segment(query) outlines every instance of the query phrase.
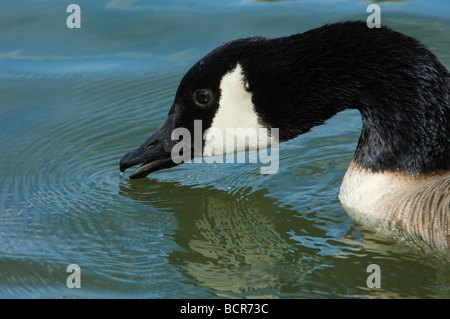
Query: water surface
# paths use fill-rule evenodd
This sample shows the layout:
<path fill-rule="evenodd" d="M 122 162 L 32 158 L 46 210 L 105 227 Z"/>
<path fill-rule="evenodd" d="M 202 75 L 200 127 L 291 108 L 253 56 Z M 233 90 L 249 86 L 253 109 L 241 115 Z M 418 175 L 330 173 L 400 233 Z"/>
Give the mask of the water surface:
<path fill-rule="evenodd" d="M 304 31 L 331 22 L 367 18 L 366 1 L 290 1 L 282 2 L 234 1 L 78 1 L 82 11 L 82 29 L 66 28 L 66 3 L 55 1 L 18 1 L 0 4 L 0 12 L 8 12 L 0 22 L 0 298 L 205 298 L 226 297 L 310 298 L 385 297 L 422 298 L 449 297 L 450 278 L 449 261 L 439 254 L 380 236 L 354 223 L 339 204 L 337 197 L 341 181 L 354 152 L 361 128 L 361 118 L 357 111 L 343 112 L 309 133 L 281 145 L 279 172 L 273 175 L 261 175 L 257 164 L 187 164 L 155 173 L 144 179 L 130 181 L 128 171 L 121 175 L 117 166 L 121 156 L 146 139 L 165 119 L 180 79 L 193 63 L 221 43 L 240 37 L 253 35 L 280 36 Z M 450 69 L 450 9 L 445 1 L 382 2 L 382 23 L 421 40 Z M 382 273 L 380 290 L 366 288 L 367 265 L 378 264 Z M 69 289 L 66 285 L 68 264 L 78 264 L 81 269 L 81 289 Z"/>

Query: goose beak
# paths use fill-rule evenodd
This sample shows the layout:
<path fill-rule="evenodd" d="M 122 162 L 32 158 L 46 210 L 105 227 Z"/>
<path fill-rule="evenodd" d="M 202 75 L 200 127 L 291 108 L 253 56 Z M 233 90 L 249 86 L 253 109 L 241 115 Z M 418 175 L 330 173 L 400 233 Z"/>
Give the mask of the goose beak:
<path fill-rule="evenodd" d="M 142 165 L 134 172 L 130 175 L 130 179 L 137 179 L 142 178 L 155 171 L 175 166 L 177 164 L 172 161 L 171 155 L 171 151 L 176 142 L 171 140 L 172 128 L 173 124 L 172 115 L 169 115 L 165 122 L 160 126 L 156 132 L 141 145 L 123 156 L 120 161 L 120 171 L 123 172 L 128 168 L 140 164 Z"/>

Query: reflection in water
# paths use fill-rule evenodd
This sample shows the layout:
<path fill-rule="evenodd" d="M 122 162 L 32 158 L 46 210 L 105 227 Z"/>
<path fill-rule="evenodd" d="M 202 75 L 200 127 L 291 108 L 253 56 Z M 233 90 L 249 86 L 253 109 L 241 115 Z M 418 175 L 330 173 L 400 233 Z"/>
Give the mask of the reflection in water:
<path fill-rule="evenodd" d="M 301 296 L 301 286 L 311 282 L 310 275 L 331 266 L 325 263 L 316 242 L 309 236 L 310 240 L 303 240 L 301 247 L 298 242 L 287 230 L 292 227 L 296 232 L 326 238 L 326 232 L 316 227 L 317 221 L 300 218 L 293 218 L 295 211 L 278 205 L 274 200 L 267 196 L 267 191 L 263 189 L 255 191 L 244 190 L 239 192 L 229 193 L 212 189 L 193 188 L 148 180 L 132 182 L 125 180 L 120 185 L 120 194 L 131 197 L 138 201 L 145 201 L 149 205 L 164 208 L 169 200 L 174 210 L 174 214 L 178 222 L 177 230 L 173 236 L 176 243 L 180 248 L 173 251 L 169 257 L 169 262 L 174 265 L 192 281 L 197 285 L 214 290 L 217 296 L 276 297 L 283 293 L 294 293 Z M 340 245 L 345 250 L 346 245 Z"/>
<path fill-rule="evenodd" d="M 386 241 L 356 225 L 350 224 L 338 236 L 333 228 L 343 223 L 338 220 L 327 220 L 319 208 L 303 212 L 301 203 L 296 209 L 279 203 L 270 197 L 268 190 L 260 186 L 255 191 L 248 187 L 231 191 L 218 190 L 208 186 L 204 188 L 181 185 L 181 182 L 163 182 L 164 177 L 156 174 L 153 179 L 133 181 L 122 179 L 120 183 L 120 195 L 128 197 L 155 210 L 166 211 L 169 206 L 178 224 L 175 231 L 160 235 L 173 237 L 176 248 L 169 253 L 168 260 L 183 276 L 182 282 L 209 290 L 213 296 L 226 297 L 264 298 L 309 297 L 356 297 L 383 298 L 412 296 L 423 294 L 419 288 L 421 283 L 411 279 L 411 273 L 404 270 L 405 265 L 417 266 L 417 259 L 421 253 L 394 241 Z M 446 263 L 439 260 L 439 256 L 432 257 L 424 253 L 429 261 L 422 266 L 424 270 L 435 272 L 435 286 L 444 288 L 450 280 L 444 270 Z M 366 267 L 371 263 L 379 263 L 383 271 L 383 289 L 378 290 L 368 289 L 365 285 L 367 276 Z M 445 295 L 445 291 L 433 290 L 427 296 L 436 297 Z M 172 176 L 178 173 L 182 176 L 184 172 L 175 170 L 168 174 Z M 397 269 L 401 258 L 402 270 Z M 410 287 L 409 292 L 405 295 L 405 287 Z"/>
<path fill-rule="evenodd" d="M 283 282 L 281 278 L 295 272 L 297 255 L 292 243 L 287 242 L 286 234 L 281 234 L 277 231 L 274 220 L 280 213 L 274 203 L 266 197 L 258 196 L 262 201 L 256 203 L 244 195 L 238 198 L 225 194 L 213 196 L 202 196 L 197 206 L 198 212 L 193 219 L 182 218 L 185 224 L 179 226 L 192 228 L 191 238 L 179 238 L 179 245 L 192 253 L 186 254 L 178 252 L 171 255 L 173 262 L 182 262 L 181 266 L 187 274 L 197 280 L 200 285 L 213 288 L 219 291 L 229 291 L 233 293 L 239 293 L 249 291 L 258 291 L 269 295 L 276 291 Z"/>

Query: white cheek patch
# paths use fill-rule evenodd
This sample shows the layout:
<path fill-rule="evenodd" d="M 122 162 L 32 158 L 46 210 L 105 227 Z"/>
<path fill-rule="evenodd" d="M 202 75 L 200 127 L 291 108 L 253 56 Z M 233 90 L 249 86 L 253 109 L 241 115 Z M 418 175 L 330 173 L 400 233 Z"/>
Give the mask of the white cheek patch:
<path fill-rule="evenodd" d="M 263 145 L 267 147 L 270 146 L 270 135 L 267 129 L 261 125 L 252 100 L 252 94 L 246 90 L 246 84 L 240 63 L 231 71 L 224 75 L 220 83 L 221 97 L 219 101 L 219 107 L 212 122 L 211 126 L 204 134 L 205 146 L 203 152 L 203 156 L 216 156 L 248 150 L 256 150 Z"/>

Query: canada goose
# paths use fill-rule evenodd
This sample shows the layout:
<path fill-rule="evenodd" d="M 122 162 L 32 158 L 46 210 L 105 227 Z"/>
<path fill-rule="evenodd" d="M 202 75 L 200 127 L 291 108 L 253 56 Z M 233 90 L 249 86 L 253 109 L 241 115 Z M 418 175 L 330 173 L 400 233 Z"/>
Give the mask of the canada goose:
<path fill-rule="evenodd" d="M 121 171 L 138 164 L 143 164 L 129 178 L 142 178 L 155 171 L 176 165 L 171 158 L 171 150 L 177 142 L 171 139 L 171 132 L 176 128 L 182 127 L 193 132 L 193 120 L 202 120 L 202 135 L 209 128 L 279 128 L 279 141 L 285 141 L 307 132 L 314 126 L 322 124 L 337 113 L 350 108 L 358 109 L 362 117 L 362 131 L 355 153 L 341 185 L 339 200 L 352 218 L 363 224 L 381 224 L 392 230 L 400 230 L 421 238 L 436 248 L 450 249 L 449 219 L 450 193 L 450 74 L 433 53 L 415 39 L 385 27 L 370 29 L 362 22 L 343 22 L 327 25 L 299 34 L 278 38 L 249 37 L 229 42 L 213 50 L 193 66 L 182 79 L 166 121 L 152 136 L 139 147 L 123 156 L 120 162 Z"/>

